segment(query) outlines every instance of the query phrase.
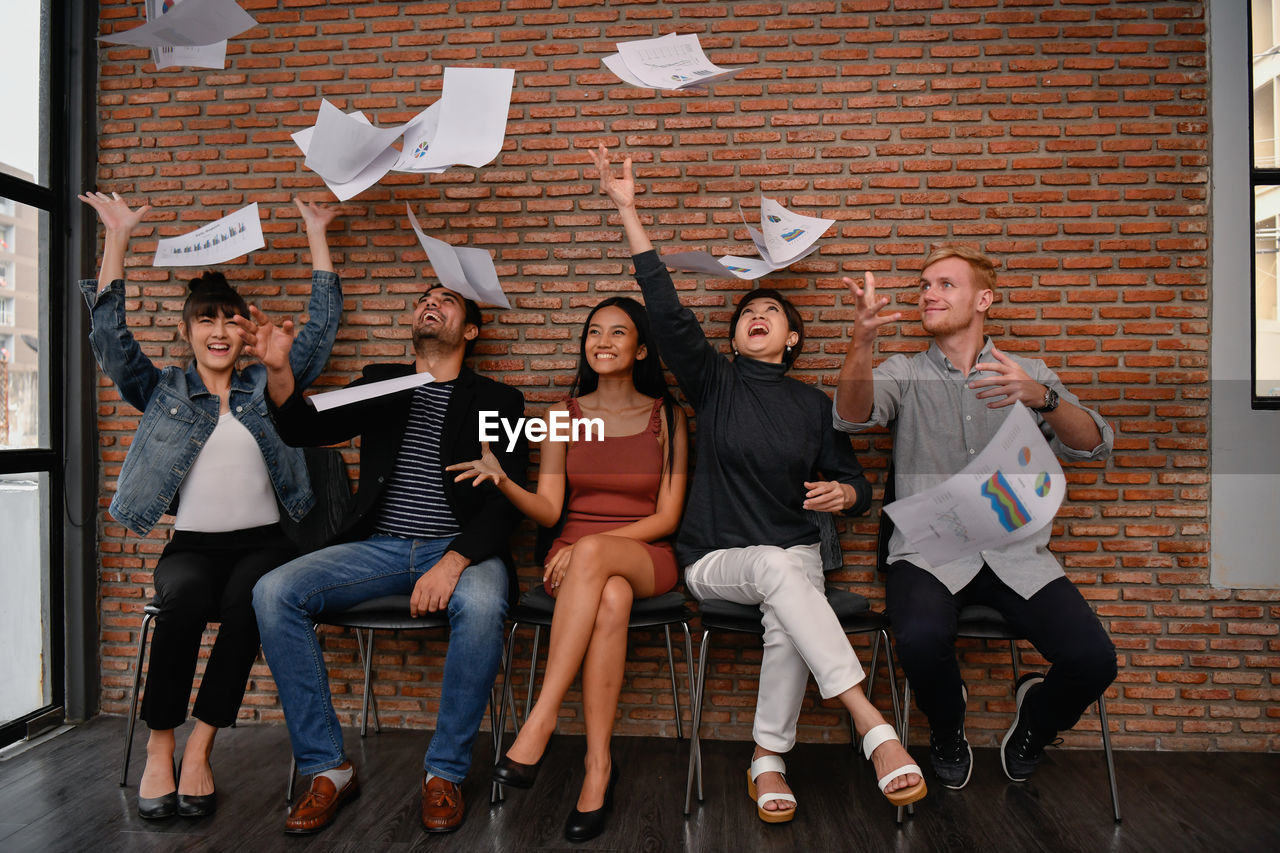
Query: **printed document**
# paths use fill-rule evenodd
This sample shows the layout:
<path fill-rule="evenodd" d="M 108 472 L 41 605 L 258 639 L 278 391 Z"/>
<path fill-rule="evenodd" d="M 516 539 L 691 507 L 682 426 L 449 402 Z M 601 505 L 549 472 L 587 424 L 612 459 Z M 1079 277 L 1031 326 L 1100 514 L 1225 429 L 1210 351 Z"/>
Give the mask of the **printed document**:
<path fill-rule="evenodd" d="M 761 231 L 746 224 L 748 233 L 761 257 L 753 258 L 731 255 L 717 257 L 706 251 L 692 251 L 661 256 L 663 261 L 670 268 L 722 276 L 727 273 L 740 279 L 755 279 L 799 261 L 818 250 L 817 242 L 835 221 L 792 213 L 773 200 L 761 196 Z"/>
<path fill-rule="evenodd" d="M 741 69 L 727 69 L 714 65 L 705 55 L 696 34 L 680 35 L 672 33 L 657 38 L 618 43 L 618 54 L 604 58 L 605 65 L 626 82 L 650 88 L 674 90 L 707 86 L 735 76 Z"/>
<path fill-rule="evenodd" d="M 314 394 L 305 398 L 318 412 L 411 389 L 434 381 L 434 377 L 428 372 L 421 372 L 385 380 L 345 388 L 333 391 Z"/>
<path fill-rule="evenodd" d="M 265 246 L 258 207 L 256 202 L 184 235 L 158 240 L 152 266 L 163 267 L 208 266 L 227 262 Z"/>
<path fill-rule="evenodd" d="M 486 249 L 454 246 L 443 241 L 425 235 L 409 204 L 406 202 L 406 210 L 412 227 L 439 281 L 443 286 L 479 303 L 510 309 L 510 304 L 501 287 L 491 255 Z"/>
<path fill-rule="evenodd" d="M 123 32 L 118 32 L 99 37 L 101 41 L 152 48 L 206 46 L 236 36 L 257 25 L 257 21 L 233 0 L 199 0 L 199 2 L 182 2 L 175 5 L 170 1 L 161 6 L 162 14 L 142 25 Z"/>
<path fill-rule="evenodd" d="M 227 40 L 223 39 L 209 45 L 178 47 L 152 47 L 152 58 L 158 70 L 182 67 L 216 69 L 224 69 Z M 147 21 L 155 21 L 162 15 L 170 11 L 183 0 L 146 0 Z"/>

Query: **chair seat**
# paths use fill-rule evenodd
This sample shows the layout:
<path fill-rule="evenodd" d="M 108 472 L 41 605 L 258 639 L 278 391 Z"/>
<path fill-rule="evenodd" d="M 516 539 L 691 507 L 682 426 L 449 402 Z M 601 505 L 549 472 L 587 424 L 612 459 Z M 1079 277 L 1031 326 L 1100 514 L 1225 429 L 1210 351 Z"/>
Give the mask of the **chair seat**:
<path fill-rule="evenodd" d="M 682 622 L 691 618 L 692 614 L 686 605 L 686 600 L 681 592 L 673 591 L 657 596 L 634 600 L 628 628 L 651 627 Z M 511 621 L 526 624 L 550 626 L 556 600 L 546 592 L 542 585 L 536 585 L 521 596 L 517 607 L 510 616 Z"/>
<path fill-rule="evenodd" d="M 380 630 L 408 630 L 446 627 L 449 623 L 447 613 L 443 611 L 418 617 L 409 616 L 411 596 L 402 594 L 378 597 L 364 601 L 344 610 L 325 612 L 312 617 L 316 623 L 343 627 Z"/>
<path fill-rule="evenodd" d="M 705 599 L 700 602 L 700 611 L 703 627 L 707 629 L 745 633 L 764 634 L 760 611 L 757 605 L 740 604 L 717 599 Z M 878 630 L 888 624 L 882 614 L 871 611 L 868 600 L 862 595 L 829 587 L 826 591 L 827 600 L 847 634 L 853 630 Z"/>
<path fill-rule="evenodd" d="M 958 618 L 958 635 L 964 637 L 990 639 L 1019 639 L 1018 634 L 999 611 L 986 605 L 967 605 L 961 609 Z"/>

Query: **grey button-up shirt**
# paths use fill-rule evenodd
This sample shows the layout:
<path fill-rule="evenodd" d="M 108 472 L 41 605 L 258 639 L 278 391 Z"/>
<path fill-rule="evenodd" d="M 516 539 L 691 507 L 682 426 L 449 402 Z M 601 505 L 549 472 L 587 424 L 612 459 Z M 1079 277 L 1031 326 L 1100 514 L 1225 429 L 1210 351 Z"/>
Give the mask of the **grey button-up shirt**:
<path fill-rule="evenodd" d="M 894 355 L 874 369 L 874 402 L 870 421 L 856 424 L 842 419 L 833 407 L 834 427 L 847 432 L 859 432 L 875 426 L 890 425 L 894 440 L 895 489 L 898 499 L 929 489 L 958 472 L 990 442 L 1010 412 L 1009 407 L 990 408 L 967 383 L 995 373 L 975 371 L 967 376 L 953 365 L 934 341 L 927 351 L 912 356 Z M 1057 559 L 1046 549 L 1053 528 L 1049 524 L 1033 536 L 1007 546 L 963 557 L 934 567 L 910 547 L 902 533 L 895 530 L 890 541 L 890 562 L 906 560 L 932 573 L 954 593 L 966 586 L 987 563 L 1002 581 L 1026 599 L 1064 573 Z M 1101 433 L 1102 443 L 1088 452 L 1065 446 L 1039 414 L 1031 412 L 1054 452 L 1066 462 L 1107 459 L 1114 445 L 1114 431 L 1096 412 L 1086 408 Z M 1061 400 L 1079 406 L 1078 398 L 1065 388 L 1058 376 L 1041 361 L 1007 353 L 1032 379 L 1056 390 Z M 991 362 L 993 343 L 988 337 L 976 362 Z"/>

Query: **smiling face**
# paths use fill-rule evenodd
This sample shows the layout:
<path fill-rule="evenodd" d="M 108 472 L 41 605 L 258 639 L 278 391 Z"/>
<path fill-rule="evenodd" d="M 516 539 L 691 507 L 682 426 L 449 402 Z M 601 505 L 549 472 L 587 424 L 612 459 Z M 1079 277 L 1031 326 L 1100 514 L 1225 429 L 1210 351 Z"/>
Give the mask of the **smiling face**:
<path fill-rule="evenodd" d="M 626 312 L 615 306 L 607 306 L 598 310 L 590 317 L 583 340 L 583 356 L 588 366 L 600 376 L 617 376 L 630 375 L 636 362 L 647 358 L 647 347 L 639 342 L 639 335 L 635 325 Z"/>
<path fill-rule="evenodd" d="M 467 309 L 462 296 L 444 287 L 435 287 L 423 294 L 416 303 L 412 315 L 412 338 L 416 352 L 434 342 L 450 347 L 462 348 L 479 334 L 479 328 L 466 320 Z"/>
<path fill-rule="evenodd" d="M 985 321 L 986 312 L 995 296 L 991 289 L 979 287 L 975 280 L 974 271 L 967 261 L 958 257 L 947 257 L 926 267 L 921 274 L 919 306 L 924 330 L 937 338 L 975 329 L 980 332 Z"/>
<path fill-rule="evenodd" d="M 220 312 L 211 316 L 197 316 L 179 324 L 180 333 L 192 348 L 194 358 L 199 367 L 218 373 L 230 372 L 234 367 L 243 346 L 243 340 L 228 316 Z"/>
<path fill-rule="evenodd" d="M 787 346 L 796 346 L 800 336 L 790 328 L 786 312 L 779 300 L 769 297 L 756 297 L 745 303 L 742 307 L 733 332 L 733 344 L 737 354 L 759 360 L 782 364 Z"/>

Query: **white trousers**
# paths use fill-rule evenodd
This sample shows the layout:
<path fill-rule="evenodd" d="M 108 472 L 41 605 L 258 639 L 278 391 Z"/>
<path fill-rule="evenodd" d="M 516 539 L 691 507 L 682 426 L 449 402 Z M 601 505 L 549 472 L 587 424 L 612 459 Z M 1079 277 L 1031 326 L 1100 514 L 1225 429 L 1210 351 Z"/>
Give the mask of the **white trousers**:
<path fill-rule="evenodd" d="M 782 754 L 794 747 L 797 723 L 810 671 L 824 699 L 839 695 L 862 681 L 865 674 L 836 616 L 827 602 L 819 544 L 785 548 L 764 545 L 719 550 L 709 553 L 685 569 L 685 585 L 698 600 L 711 598 L 758 606 L 762 614 L 764 645 L 753 734 L 756 744 Z"/>

